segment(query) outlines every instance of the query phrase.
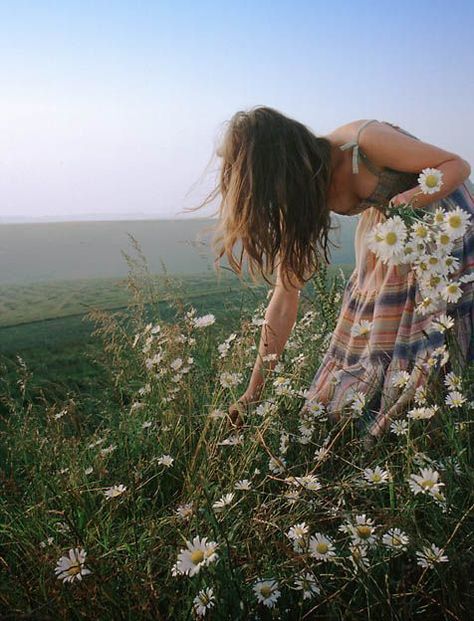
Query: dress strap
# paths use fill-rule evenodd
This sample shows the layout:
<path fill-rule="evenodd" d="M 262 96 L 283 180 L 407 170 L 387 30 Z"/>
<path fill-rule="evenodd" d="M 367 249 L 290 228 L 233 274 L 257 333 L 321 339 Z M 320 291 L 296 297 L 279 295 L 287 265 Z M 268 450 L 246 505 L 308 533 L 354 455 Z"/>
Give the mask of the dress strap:
<path fill-rule="evenodd" d="M 352 158 L 352 170 L 354 174 L 359 172 L 358 160 L 359 154 L 359 146 L 358 142 L 360 133 L 363 128 L 372 122 L 377 121 L 377 119 L 370 119 L 361 125 L 359 128 L 355 139 L 347 142 L 339 147 L 342 150 L 346 150 L 353 147 Z M 368 159 L 366 156 L 364 160 L 368 163 L 368 167 L 370 168 L 370 164 Z M 377 171 L 376 174 L 380 174 Z"/>

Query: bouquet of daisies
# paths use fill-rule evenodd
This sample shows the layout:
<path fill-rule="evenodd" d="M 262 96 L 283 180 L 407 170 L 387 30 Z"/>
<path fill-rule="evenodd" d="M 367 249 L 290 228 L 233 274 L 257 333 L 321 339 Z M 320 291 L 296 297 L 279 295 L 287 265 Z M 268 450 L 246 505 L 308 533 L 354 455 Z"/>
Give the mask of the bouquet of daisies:
<path fill-rule="evenodd" d="M 423 315 L 435 311 L 447 302 L 455 302 L 462 296 L 462 284 L 474 280 L 472 275 L 462 277 L 457 281 L 453 276 L 459 266 L 459 260 L 451 254 L 456 240 L 463 236 L 471 216 L 458 207 L 448 211 L 440 207 L 433 211 L 426 211 L 414 208 L 412 203 L 405 203 L 397 206 L 389 205 L 387 219 L 374 227 L 368 235 L 368 247 L 385 263 L 389 265 L 411 264 L 418 279 L 422 299 L 416 310 Z M 426 194 L 432 194 L 439 191 L 443 183 L 441 170 L 428 168 L 422 171 L 418 178 L 419 192 Z"/>

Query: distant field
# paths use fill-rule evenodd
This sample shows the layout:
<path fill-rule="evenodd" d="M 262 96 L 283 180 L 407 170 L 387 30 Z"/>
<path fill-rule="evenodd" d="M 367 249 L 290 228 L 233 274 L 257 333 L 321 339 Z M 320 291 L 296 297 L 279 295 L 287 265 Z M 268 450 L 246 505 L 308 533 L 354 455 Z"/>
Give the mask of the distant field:
<path fill-rule="evenodd" d="M 196 235 L 214 223 L 210 220 L 85 222 L 0 225 L 0 327 L 23 324 L 44 319 L 58 318 L 85 313 L 92 307 L 113 308 L 124 306 L 129 298 L 123 283 L 129 269 L 121 251 L 131 253 L 130 234 L 138 241 L 146 258 L 150 272 L 158 276 L 163 273 L 162 260 L 168 273 L 181 276 L 190 295 L 215 293 L 219 291 L 209 246 L 210 234 L 203 235 L 200 242 Z M 352 265 L 354 260 L 353 235 L 357 218 L 345 218 L 339 231 L 333 234 L 333 238 L 341 247 L 331 252 L 334 265 Z M 236 277 L 222 269 L 223 283 L 237 283 Z M 227 262 L 222 259 L 221 266 L 228 266 Z"/>
<path fill-rule="evenodd" d="M 121 251 L 130 250 L 129 234 L 137 239 L 147 259 L 151 273 L 163 273 L 161 260 L 169 273 L 183 274 L 212 273 L 212 258 L 209 246 L 210 234 L 204 235 L 203 229 L 212 225 L 214 221 L 207 219 L 183 220 L 118 221 L 23 224 L 0 224 L 0 285 L 26 284 L 50 281 L 60 281 L 124 277 L 127 273 L 127 266 Z M 356 218 L 340 218 L 342 226 L 340 233 L 335 232 L 332 238 L 342 246 L 333 252 L 333 262 L 337 264 L 352 264 L 354 259 L 353 240 Z M 201 232 L 202 239 L 195 238 Z"/>

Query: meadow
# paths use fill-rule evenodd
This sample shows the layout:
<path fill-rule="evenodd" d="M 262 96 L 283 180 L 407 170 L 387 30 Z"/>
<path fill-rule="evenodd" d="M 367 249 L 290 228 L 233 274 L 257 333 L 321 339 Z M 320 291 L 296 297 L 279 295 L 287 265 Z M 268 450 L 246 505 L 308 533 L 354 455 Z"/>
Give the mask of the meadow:
<path fill-rule="evenodd" d="M 454 408 L 447 405 L 441 375 L 435 376 L 422 408 L 433 416 L 415 416 L 415 407 L 370 451 L 363 446 L 365 404 L 348 403 L 347 414 L 337 425 L 329 422 L 322 406 L 302 412 L 304 392 L 327 346 L 337 315 L 346 276 L 341 269 L 318 273 L 302 294 L 299 316 L 281 359 L 268 374 L 261 399 L 247 409 L 242 429 L 232 428 L 226 416 L 227 407 L 244 389 L 255 359 L 268 290 L 247 288 L 248 297 L 230 308 L 196 310 L 174 276 L 158 281 L 139 256 L 130 265 L 128 306 L 118 310 L 90 310 L 87 320 L 93 327 L 92 363 L 101 379 L 100 391 L 72 390 L 61 399 L 48 397 L 35 383 L 27 363 L 17 359 L 15 381 L 2 380 L 0 455 L 3 494 L 1 502 L 2 523 L 0 609 L 5 619 L 397 619 L 469 619 L 472 588 L 472 368 L 461 377 L 450 376 L 466 400 Z"/>

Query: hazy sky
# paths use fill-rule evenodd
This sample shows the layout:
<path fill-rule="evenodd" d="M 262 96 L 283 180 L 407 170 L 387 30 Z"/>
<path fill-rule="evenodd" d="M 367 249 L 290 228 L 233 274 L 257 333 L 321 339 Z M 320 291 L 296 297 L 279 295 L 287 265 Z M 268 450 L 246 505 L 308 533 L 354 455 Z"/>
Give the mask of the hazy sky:
<path fill-rule="evenodd" d="M 308 125 L 316 133 L 325 134 L 338 125 L 360 118 L 387 120 L 407 129 L 422 139 L 455 152 L 474 163 L 473 103 L 474 99 L 473 51 L 474 3 L 470 0 L 308 0 L 200 1 L 39 0 L 0 0 L 0 216 L 123 214 L 171 215 L 200 201 L 213 183 L 217 159 L 202 180 L 220 127 L 236 110 L 258 105 L 270 105 Z"/>

